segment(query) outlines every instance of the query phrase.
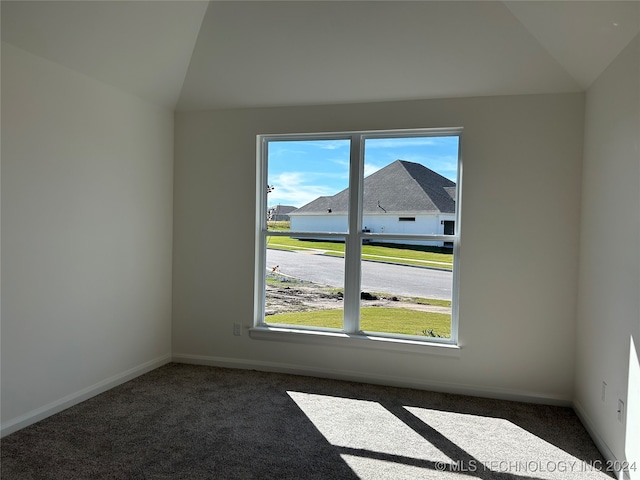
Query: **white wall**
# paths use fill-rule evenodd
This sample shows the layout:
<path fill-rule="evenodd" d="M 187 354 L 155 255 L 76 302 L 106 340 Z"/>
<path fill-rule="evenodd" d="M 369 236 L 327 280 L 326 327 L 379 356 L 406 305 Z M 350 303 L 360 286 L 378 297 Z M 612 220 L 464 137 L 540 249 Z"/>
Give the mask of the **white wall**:
<path fill-rule="evenodd" d="M 444 225 L 440 222 L 443 220 L 455 221 L 455 215 L 439 214 L 417 214 L 409 212 L 403 213 L 373 215 L 363 215 L 363 226 L 370 229 L 372 233 L 381 233 L 420 234 L 422 233 L 444 235 Z M 400 221 L 399 217 L 413 217 L 416 221 Z"/>
<path fill-rule="evenodd" d="M 407 213 L 381 214 L 363 215 L 363 226 L 369 229 L 373 233 L 424 234 L 422 233 L 444 235 L 444 220 L 455 221 L 455 215 L 451 214 L 416 214 L 409 212 Z M 420 241 L 410 241 L 404 240 L 388 243 L 398 243 L 412 245 L 437 246 L 440 247 L 444 246 L 444 242 Z M 415 221 L 399 221 L 399 217 L 410 217 L 415 218 Z"/>
<path fill-rule="evenodd" d="M 170 359 L 173 142 L 173 114 L 92 79 L 2 43 L 2 180 L 1 190 L 2 274 L 1 375 L 2 427 L 5 434 Z"/>
<path fill-rule="evenodd" d="M 319 231 L 330 232 L 348 232 L 348 226 L 347 215 L 337 214 L 335 215 L 291 215 L 290 218 L 291 223 L 290 226 L 291 230 L 305 232 Z"/>
<path fill-rule="evenodd" d="M 636 38 L 608 68 L 588 91 L 586 102 L 585 150 L 583 180 L 577 341 L 576 406 L 604 450 L 614 454 L 618 460 L 635 461 L 640 469 L 640 389 L 638 373 L 638 347 L 640 343 L 640 76 L 640 36 Z M 618 398 L 626 402 L 627 414 L 623 422 L 617 420 Z M 605 402 L 601 400 L 602 381 L 607 383 Z M 634 478 L 640 478 L 640 471 L 631 472 Z"/>
<path fill-rule="evenodd" d="M 445 220 L 455 221 L 455 215 L 449 214 L 420 214 L 409 212 L 375 215 L 363 215 L 362 225 L 372 233 L 422 234 L 444 234 L 444 226 L 440 221 Z M 348 228 L 347 215 L 325 215 L 312 214 L 308 215 L 291 215 L 291 230 L 306 232 L 314 231 L 335 232 L 346 232 Z M 416 221 L 399 221 L 399 217 L 413 217 Z"/>
<path fill-rule="evenodd" d="M 362 227 L 372 233 L 419 234 L 444 234 L 444 226 L 440 221 L 445 220 L 455 221 L 455 215 L 439 214 L 415 214 L 410 212 L 385 215 L 363 215 Z M 348 228 L 347 215 L 324 215 L 312 214 L 310 215 L 291 215 L 291 230 L 301 232 L 346 232 Z M 444 246 L 444 242 L 400 240 L 396 241 L 388 240 L 384 241 L 376 240 L 381 243 L 397 243 L 407 245 Z M 401 216 L 413 217 L 416 221 L 398 221 Z"/>
<path fill-rule="evenodd" d="M 230 365 L 278 369 L 459 391 L 471 391 L 491 396 L 519 396 L 570 403 L 573 393 L 575 318 L 581 164 L 582 159 L 584 99 L 582 94 L 548 95 L 470 98 L 349 105 L 189 112 L 176 114 L 176 134 L 174 224 L 173 350 L 175 359 Z M 289 343 L 251 339 L 245 329 L 242 336 L 233 336 L 233 322 L 252 325 L 253 303 L 256 134 L 460 126 L 466 128 L 463 135 L 464 173 L 460 277 L 460 357 L 450 357 Z"/>

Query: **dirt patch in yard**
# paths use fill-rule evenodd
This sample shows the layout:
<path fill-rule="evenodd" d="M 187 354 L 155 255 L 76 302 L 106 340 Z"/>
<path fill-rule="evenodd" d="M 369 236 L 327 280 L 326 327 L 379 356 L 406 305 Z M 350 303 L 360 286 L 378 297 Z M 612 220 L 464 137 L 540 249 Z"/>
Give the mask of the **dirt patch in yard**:
<path fill-rule="evenodd" d="M 343 304 L 343 293 L 337 289 L 300 280 L 288 278 L 281 275 L 267 275 L 265 316 L 291 312 L 300 312 L 330 309 L 341 309 Z M 400 308 L 405 308 L 419 311 L 451 314 L 451 308 L 442 306 L 420 303 L 407 297 L 387 295 L 383 294 L 363 292 L 361 296 L 361 307 Z"/>

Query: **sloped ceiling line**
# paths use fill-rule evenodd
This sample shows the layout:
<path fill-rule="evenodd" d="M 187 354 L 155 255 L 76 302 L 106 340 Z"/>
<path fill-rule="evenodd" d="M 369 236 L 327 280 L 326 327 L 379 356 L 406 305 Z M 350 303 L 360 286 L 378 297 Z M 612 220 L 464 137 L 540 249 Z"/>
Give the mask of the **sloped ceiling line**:
<path fill-rule="evenodd" d="M 640 30 L 640 1 L 426 1 L 420 2 L 386 1 L 331 2 L 321 1 L 125 1 L 1 1 L 2 41 L 168 108 L 182 110 L 360 102 L 472 96 L 567 92 L 585 90 Z"/>

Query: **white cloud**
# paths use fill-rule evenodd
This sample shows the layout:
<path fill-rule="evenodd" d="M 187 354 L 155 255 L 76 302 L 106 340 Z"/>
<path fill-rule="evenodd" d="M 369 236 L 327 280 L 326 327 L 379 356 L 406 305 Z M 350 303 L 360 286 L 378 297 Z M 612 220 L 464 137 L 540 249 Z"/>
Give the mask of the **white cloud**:
<path fill-rule="evenodd" d="M 280 146 L 271 146 L 269 153 L 269 158 L 274 159 L 282 158 L 283 157 L 287 158 L 291 156 L 299 156 L 306 155 L 309 153 L 303 150 L 298 150 L 287 148 Z"/>
<path fill-rule="evenodd" d="M 349 148 L 349 140 L 318 140 L 314 141 L 304 141 L 305 145 L 315 146 L 316 147 L 327 150 L 334 150 L 342 148 Z"/>
<path fill-rule="evenodd" d="M 385 165 L 379 165 L 369 162 L 365 162 L 364 169 L 364 177 L 367 177 L 372 174 L 384 167 Z"/>
<path fill-rule="evenodd" d="M 347 160 L 335 158 L 330 160 L 333 163 L 342 167 L 344 167 L 348 170 L 350 166 L 350 162 L 347 158 Z"/>
<path fill-rule="evenodd" d="M 267 203 L 271 206 L 279 204 L 300 207 L 314 200 L 320 196 L 326 196 L 333 195 L 338 192 L 329 185 L 310 184 L 309 181 L 312 181 L 312 177 L 316 177 L 313 180 L 317 180 L 318 174 L 312 174 L 300 172 L 285 172 L 270 179 L 270 184 L 276 187 L 269 195 Z M 328 176 L 323 174 L 321 176 Z"/>

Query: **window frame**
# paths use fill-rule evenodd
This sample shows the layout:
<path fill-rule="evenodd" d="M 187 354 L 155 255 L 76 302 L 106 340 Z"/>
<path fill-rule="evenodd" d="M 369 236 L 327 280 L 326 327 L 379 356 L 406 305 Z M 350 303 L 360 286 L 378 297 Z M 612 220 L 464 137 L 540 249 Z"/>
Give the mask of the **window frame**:
<path fill-rule="evenodd" d="M 442 128 L 284 134 L 265 134 L 256 136 L 256 212 L 255 231 L 254 314 L 253 327 L 250 331 L 253 338 L 271 339 L 275 338 L 306 342 L 324 342 L 328 339 L 333 343 L 354 345 L 367 348 L 387 347 L 414 350 L 422 346 L 458 347 L 459 305 L 459 271 L 461 223 L 463 128 Z M 458 149 L 456 190 L 455 235 L 427 234 L 372 233 L 363 230 L 362 211 L 365 143 L 366 139 L 427 137 L 458 136 Z M 360 295 L 362 248 L 363 243 L 386 239 L 439 241 L 453 243 L 452 293 L 451 336 L 447 338 L 420 337 L 379 332 L 360 331 Z M 267 225 L 268 144 L 273 141 L 301 141 L 324 140 L 350 140 L 349 191 L 349 206 L 347 232 L 293 232 L 269 231 Z M 297 237 L 316 237 L 319 233 L 325 238 L 345 239 L 344 267 L 345 271 L 344 283 L 343 330 L 271 324 L 266 322 L 264 314 L 266 301 L 265 284 L 267 237 L 290 236 L 292 233 Z"/>

